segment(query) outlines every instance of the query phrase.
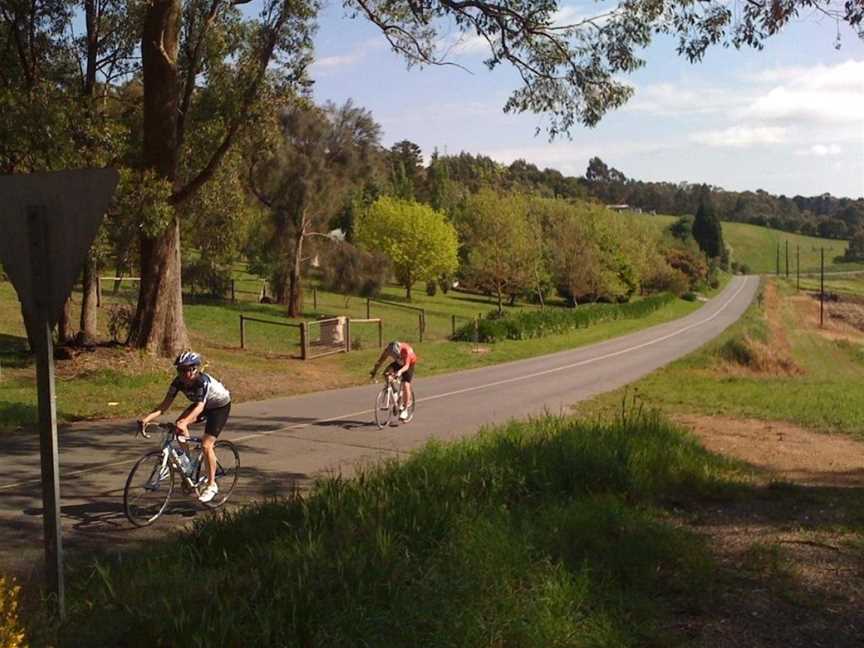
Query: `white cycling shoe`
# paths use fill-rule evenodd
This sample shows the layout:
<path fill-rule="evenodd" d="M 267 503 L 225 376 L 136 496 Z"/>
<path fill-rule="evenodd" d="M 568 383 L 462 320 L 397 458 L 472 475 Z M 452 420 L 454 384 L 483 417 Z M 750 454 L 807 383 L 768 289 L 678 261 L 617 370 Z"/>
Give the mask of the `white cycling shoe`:
<path fill-rule="evenodd" d="M 214 499 L 214 498 L 218 492 L 218 485 L 215 483 L 209 485 L 203 490 L 198 499 L 201 503 L 205 503 L 209 502 Z"/>

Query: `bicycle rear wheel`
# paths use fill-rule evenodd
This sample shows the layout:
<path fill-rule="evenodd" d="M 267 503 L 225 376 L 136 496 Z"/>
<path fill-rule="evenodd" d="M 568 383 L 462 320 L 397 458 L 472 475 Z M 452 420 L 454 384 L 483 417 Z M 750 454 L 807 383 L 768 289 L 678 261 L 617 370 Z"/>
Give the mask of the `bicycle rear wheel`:
<path fill-rule="evenodd" d="M 393 405 L 390 396 L 389 391 L 386 387 L 378 393 L 376 398 L 375 413 L 375 422 L 378 428 L 380 429 L 388 425 L 393 414 Z"/>
<path fill-rule="evenodd" d="M 203 505 L 212 509 L 221 507 L 228 499 L 235 487 L 239 478 L 240 462 L 238 450 L 230 441 L 218 440 L 213 447 L 217 460 L 215 479 L 219 489 L 215 497 Z M 199 487 L 199 491 L 206 487 L 208 481 L 204 480 Z"/>
<path fill-rule="evenodd" d="M 163 455 L 162 451 L 153 451 L 146 454 L 138 460 L 131 470 L 127 479 L 124 490 L 124 510 L 127 517 L 132 524 L 139 527 L 147 526 L 155 521 L 164 511 L 174 490 L 174 472 L 169 465 L 162 469 Z"/>

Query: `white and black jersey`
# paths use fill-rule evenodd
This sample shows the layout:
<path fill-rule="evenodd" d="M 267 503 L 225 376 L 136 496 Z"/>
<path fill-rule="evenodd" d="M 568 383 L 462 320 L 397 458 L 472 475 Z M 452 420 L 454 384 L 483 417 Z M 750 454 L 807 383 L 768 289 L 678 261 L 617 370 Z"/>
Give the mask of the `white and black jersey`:
<path fill-rule="evenodd" d="M 199 373 L 191 384 L 184 383 L 180 377 L 175 378 L 169 387 L 167 397 L 172 399 L 181 391 L 192 403 L 204 403 L 204 412 L 228 405 L 231 400 L 229 391 L 222 383 L 205 373 Z"/>

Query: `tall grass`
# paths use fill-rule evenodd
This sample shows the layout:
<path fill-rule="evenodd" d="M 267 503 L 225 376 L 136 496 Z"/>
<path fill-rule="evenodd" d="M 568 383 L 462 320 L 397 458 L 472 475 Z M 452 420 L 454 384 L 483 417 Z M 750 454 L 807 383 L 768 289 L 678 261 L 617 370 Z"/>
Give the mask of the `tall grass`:
<path fill-rule="evenodd" d="M 664 521 L 657 511 L 668 501 L 728 490 L 731 464 L 707 453 L 681 431 L 651 413 L 605 425 L 555 417 L 510 425 L 452 445 L 431 444 L 403 464 L 390 463 L 368 470 L 355 480 L 322 480 L 310 497 L 263 503 L 198 524 L 193 531 L 116 562 L 85 569 L 72 578 L 68 619 L 52 638 L 61 645 L 298 646 L 605 646 L 668 645 L 662 621 L 667 604 L 698 606 L 710 590 L 711 565 L 699 540 Z"/>

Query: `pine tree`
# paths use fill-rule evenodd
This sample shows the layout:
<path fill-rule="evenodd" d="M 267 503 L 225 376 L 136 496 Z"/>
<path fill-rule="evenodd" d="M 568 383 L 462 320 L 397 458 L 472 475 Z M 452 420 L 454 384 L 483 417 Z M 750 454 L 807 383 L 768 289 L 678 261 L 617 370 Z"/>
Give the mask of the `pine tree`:
<path fill-rule="evenodd" d="M 700 248 L 709 258 L 723 257 L 725 247 L 723 240 L 721 225 L 708 196 L 703 196 L 700 201 L 692 227 L 692 233 Z"/>

